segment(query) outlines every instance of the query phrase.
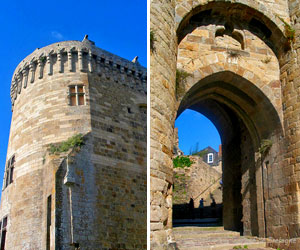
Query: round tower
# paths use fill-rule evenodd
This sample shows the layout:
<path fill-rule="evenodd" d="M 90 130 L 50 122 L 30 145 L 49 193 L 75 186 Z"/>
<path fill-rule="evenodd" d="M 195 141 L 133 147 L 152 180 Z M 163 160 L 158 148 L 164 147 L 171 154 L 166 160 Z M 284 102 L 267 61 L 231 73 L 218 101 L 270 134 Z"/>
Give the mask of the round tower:
<path fill-rule="evenodd" d="M 146 69 L 137 62 L 131 62 L 98 48 L 86 36 L 83 41 L 68 41 L 56 43 L 34 51 L 19 64 L 14 73 L 11 86 L 12 118 L 0 210 L 1 230 L 1 244 L 5 244 L 5 249 L 82 249 L 97 249 L 114 248 L 139 249 L 146 244 Z"/>

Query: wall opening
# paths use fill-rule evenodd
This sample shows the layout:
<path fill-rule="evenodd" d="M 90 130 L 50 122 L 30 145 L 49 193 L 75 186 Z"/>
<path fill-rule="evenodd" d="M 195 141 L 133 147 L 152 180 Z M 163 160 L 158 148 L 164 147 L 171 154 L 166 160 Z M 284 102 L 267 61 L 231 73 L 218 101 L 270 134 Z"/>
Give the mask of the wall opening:
<path fill-rule="evenodd" d="M 173 226 L 179 226 L 190 223 L 199 226 L 217 226 L 222 225 L 222 209 L 223 205 L 222 198 L 223 185 L 222 180 L 222 150 L 220 137 L 217 130 L 211 121 L 198 112 L 187 109 L 177 119 L 175 123 L 176 128 L 175 130 L 174 161 L 178 159 L 184 159 L 188 157 L 192 163 L 190 166 L 183 166 L 174 164 L 173 204 Z"/>
<path fill-rule="evenodd" d="M 208 118 L 214 125 L 220 134 L 222 147 L 222 180 L 223 202 L 222 212 L 223 218 L 222 222 L 225 229 L 239 232 L 243 235 L 264 236 L 267 231 L 267 214 L 265 208 L 266 201 L 264 195 L 264 182 L 265 178 L 262 173 L 264 166 L 261 161 L 259 155 L 260 142 L 264 139 L 276 140 L 280 137 L 281 131 L 281 124 L 277 112 L 263 92 L 252 83 L 237 74 L 227 71 L 223 71 L 211 75 L 194 84 L 183 96 L 178 107 L 177 118 L 186 110 L 189 109 L 200 113 Z M 174 181 L 176 184 L 176 175 Z"/>

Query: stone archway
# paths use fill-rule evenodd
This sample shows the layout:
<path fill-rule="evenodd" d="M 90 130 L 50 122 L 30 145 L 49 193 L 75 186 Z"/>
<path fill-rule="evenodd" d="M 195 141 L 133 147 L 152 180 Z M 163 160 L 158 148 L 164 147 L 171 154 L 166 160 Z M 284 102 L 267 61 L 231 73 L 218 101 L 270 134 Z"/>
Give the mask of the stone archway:
<path fill-rule="evenodd" d="M 264 237 L 267 231 L 267 220 L 265 211 L 268 198 L 264 193 L 264 189 L 266 185 L 263 180 L 264 165 L 272 165 L 280 163 L 280 159 L 274 160 L 274 156 L 279 155 L 279 148 L 275 147 L 270 150 L 267 157 L 260 151 L 262 141 L 267 139 L 277 144 L 282 136 L 282 128 L 279 115 L 270 100 L 255 84 L 241 76 L 230 71 L 220 71 L 211 74 L 198 81 L 194 79 L 195 83 L 185 94 L 182 99 L 178 108 L 178 115 L 188 108 L 200 112 L 212 121 L 218 130 L 222 141 L 223 163 L 223 180 L 224 188 L 223 197 L 224 205 L 223 216 L 224 228 L 241 232 L 245 235 L 261 236 Z M 265 173 L 265 175 L 269 174 L 273 178 L 268 169 Z M 265 119 L 268 115 L 269 119 Z"/>
<path fill-rule="evenodd" d="M 266 235 L 270 237 L 296 239 L 300 234 L 300 227 L 298 222 L 299 200 L 297 193 L 299 189 L 299 179 L 294 170 L 298 169 L 299 147 L 297 142 L 300 138 L 298 131 L 298 118 L 299 108 L 297 96 L 298 80 L 299 76 L 291 70 L 296 69 L 298 64 L 296 51 L 293 46 L 284 35 L 284 25 L 277 15 L 289 22 L 299 20 L 299 8 L 291 1 L 279 1 L 280 11 L 276 8 L 269 8 L 270 1 L 174 1 L 151 0 L 151 29 L 155 35 L 154 45 L 155 49 L 151 54 L 151 153 L 150 159 L 151 167 L 151 245 L 153 249 L 164 249 L 172 240 L 172 163 L 171 159 L 172 155 L 174 122 L 178 111 L 183 105 L 186 100 L 185 95 L 190 94 L 195 83 L 201 91 L 206 91 L 207 95 L 201 99 L 202 104 L 198 107 L 203 108 L 206 99 L 206 106 L 218 103 L 223 114 L 236 119 L 239 129 L 254 141 L 248 148 L 253 156 L 254 164 L 258 161 L 261 171 L 261 188 L 267 187 L 269 193 L 265 193 L 264 209 L 257 201 L 258 211 L 257 218 L 263 214 L 266 225 L 257 225 L 258 235 Z M 241 45 L 242 57 L 246 57 L 247 47 L 247 33 L 253 34 L 265 44 L 272 52 L 272 58 L 276 59 L 278 67 L 278 78 L 274 81 L 266 81 L 253 69 L 244 66 L 241 61 L 237 60 L 207 63 L 192 70 L 190 66 L 186 68 L 184 63 L 179 67 L 193 74 L 193 77 L 187 78 L 182 94 L 178 94 L 176 84 L 176 76 L 178 45 L 182 40 L 198 28 L 212 24 L 216 29 L 213 37 L 207 37 L 207 42 L 220 37 L 237 41 Z M 252 97 L 245 103 L 260 104 L 263 109 L 269 110 L 264 115 L 248 110 L 248 106 L 238 102 L 239 91 L 249 96 L 249 89 L 242 89 L 238 86 L 230 87 L 230 81 L 225 81 L 225 85 L 220 82 L 210 79 L 209 83 L 216 86 L 205 89 L 196 83 L 192 78 L 207 79 L 216 72 L 211 69 L 215 67 L 222 69 L 218 72 L 228 71 L 247 79 L 251 82 L 251 86 L 258 86 L 261 95 L 268 98 Z M 260 162 L 257 151 L 263 139 L 269 138 L 273 143 L 271 149 L 264 161 Z M 277 121 L 268 121 L 268 130 L 263 123 L 258 121 L 263 119 L 267 120 L 271 117 L 268 112 L 274 113 Z M 231 48 L 224 51 L 234 55 L 235 49 Z M 239 136 L 239 141 L 245 137 L 242 132 Z M 249 73 L 245 74 L 237 71 L 244 70 Z M 272 182 L 267 179 L 272 175 Z M 271 186 L 264 185 L 271 182 Z M 214 49 L 212 43 L 210 49 Z M 197 96 L 191 95 L 197 100 Z"/>

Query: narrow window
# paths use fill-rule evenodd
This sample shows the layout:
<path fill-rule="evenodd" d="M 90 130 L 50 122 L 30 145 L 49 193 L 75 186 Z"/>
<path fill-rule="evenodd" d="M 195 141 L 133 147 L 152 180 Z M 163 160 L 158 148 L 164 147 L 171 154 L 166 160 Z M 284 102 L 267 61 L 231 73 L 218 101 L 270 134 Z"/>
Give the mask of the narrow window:
<path fill-rule="evenodd" d="M 74 106 L 85 105 L 85 95 L 84 86 L 82 85 L 76 85 L 72 86 L 69 86 L 69 105 Z"/>
<path fill-rule="evenodd" d="M 6 165 L 6 169 L 5 174 L 6 175 L 5 179 L 4 188 L 5 188 L 10 184 L 13 182 L 13 176 L 15 161 L 15 156 L 12 156 L 8 161 Z"/>
<path fill-rule="evenodd" d="M 1 223 L 1 250 L 5 250 L 5 246 L 6 236 L 7 228 L 6 230 L 7 226 L 7 217 L 4 217 Z"/>
<path fill-rule="evenodd" d="M 50 231 L 51 227 L 51 196 L 52 195 L 48 196 L 47 203 L 47 232 L 46 249 L 49 250 L 50 250 L 50 235 L 51 229 Z"/>
<path fill-rule="evenodd" d="M 213 153 L 209 153 L 208 155 L 207 153 L 207 163 L 213 163 Z"/>

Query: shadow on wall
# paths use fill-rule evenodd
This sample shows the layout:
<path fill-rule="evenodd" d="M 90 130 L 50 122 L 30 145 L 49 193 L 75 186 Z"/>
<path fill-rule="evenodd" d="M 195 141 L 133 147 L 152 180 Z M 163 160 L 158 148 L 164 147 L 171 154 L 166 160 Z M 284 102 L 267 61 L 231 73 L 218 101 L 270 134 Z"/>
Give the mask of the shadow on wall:
<path fill-rule="evenodd" d="M 175 225 L 178 221 L 176 220 L 186 220 L 184 219 L 193 220 L 197 220 L 197 223 L 205 223 L 208 221 L 205 219 L 214 219 L 213 222 L 222 225 L 222 216 L 223 204 L 221 203 L 216 203 L 215 199 L 213 194 L 210 194 L 210 198 L 206 199 L 202 203 L 200 199 L 200 204 L 198 208 L 198 204 L 194 204 L 193 199 L 191 198 L 189 203 L 175 204 L 173 206 L 173 222 Z"/>

